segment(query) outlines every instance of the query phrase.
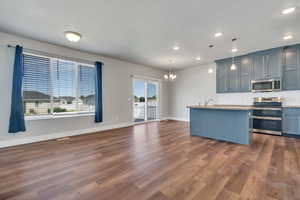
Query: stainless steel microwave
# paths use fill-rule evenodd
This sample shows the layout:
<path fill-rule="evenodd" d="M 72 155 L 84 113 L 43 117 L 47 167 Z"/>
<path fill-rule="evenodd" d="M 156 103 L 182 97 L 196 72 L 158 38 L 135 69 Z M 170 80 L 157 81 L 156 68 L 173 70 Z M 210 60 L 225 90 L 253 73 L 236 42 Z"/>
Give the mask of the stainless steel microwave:
<path fill-rule="evenodd" d="M 266 92 L 281 91 L 281 80 L 279 79 L 269 79 L 267 80 L 252 80 L 251 83 L 251 91 L 254 92 Z"/>

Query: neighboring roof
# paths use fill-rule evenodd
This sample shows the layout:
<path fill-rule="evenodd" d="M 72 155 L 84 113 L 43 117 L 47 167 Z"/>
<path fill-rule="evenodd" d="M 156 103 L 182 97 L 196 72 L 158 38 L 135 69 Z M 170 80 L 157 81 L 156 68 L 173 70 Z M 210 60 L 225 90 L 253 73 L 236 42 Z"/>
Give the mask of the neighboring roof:
<path fill-rule="evenodd" d="M 49 100 L 51 99 L 50 95 L 37 91 L 24 91 L 23 94 L 23 98 L 26 99 L 34 99 L 45 100 Z"/>
<path fill-rule="evenodd" d="M 23 99 L 32 100 L 50 100 L 51 98 L 51 96 L 42 92 L 36 91 L 24 91 L 23 94 Z M 59 99 L 63 99 L 67 101 L 71 101 L 75 100 L 75 97 L 69 96 L 62 96 L 60 97 L 59 98 Z M 57 97 L 53 97 L 54 99 L 58 99 Z"/>

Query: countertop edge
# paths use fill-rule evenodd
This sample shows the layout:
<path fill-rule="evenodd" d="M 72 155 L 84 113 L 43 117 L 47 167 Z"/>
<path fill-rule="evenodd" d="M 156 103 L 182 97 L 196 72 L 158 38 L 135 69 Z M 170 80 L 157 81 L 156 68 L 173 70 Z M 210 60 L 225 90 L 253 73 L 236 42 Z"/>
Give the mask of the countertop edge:
<path fill-rule="evenodd" d="M 242 106 L 238 107 L 240 106 L 187 106 L 187 108 L 194 109 L 209 109 L 224 110 L 252 110 L 253 108 L 254 107 Z"/>
<path fill-rule="evenodd" d="M 193 106 L 186 106 L 187 108 L 194 109 L 211 109 L 228 110 L 251 110 L 255 107 L 251 106 L 243 105 L 239 106 L 237 105 L 233 105 L 231 106 L 232 105 L 217 106 L 219 105 L 215 106 L 211 105 L 207 106 L 199 106 L 195 105 Z M 300 104 L 299 106 L 297 105 L 285 105 L 281 107 L 284 108 L 293 108 L 300 109 Z"/>

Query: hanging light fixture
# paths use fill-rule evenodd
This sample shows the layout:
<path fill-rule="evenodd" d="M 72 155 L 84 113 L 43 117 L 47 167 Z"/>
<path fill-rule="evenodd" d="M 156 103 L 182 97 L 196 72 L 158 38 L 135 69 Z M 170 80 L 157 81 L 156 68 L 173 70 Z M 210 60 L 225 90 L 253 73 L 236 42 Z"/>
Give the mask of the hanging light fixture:
<path fill-rule="evenodd" d="M 212 74 L 214 72 L 213 68 L 209 68 L 208 71 L 209 74 Z M 215 45 L 209 45 L 209 47 L 211 50 L 214 46 Z"/>
<path fill-rule="evenodd" d="M 165 74 L 164 77 L 165 80 L 173 81 L 174 80 L 177 78 L 177 75 L 173 73 L 172 69 L 171 68 L 170 66 L 168 73 Z M 170 61 L 169 59 L 170 64 L 174 63 L 174 61 L 170 59 Z"/>
<path fill-rule="evenodd" d="M 231 64 L 230 70 L 234 71 L 234 70 L 238 69 L 237 68 L 234 61 L 235 57 L 234 53 L 237 52 L 237 48 L 234 47 L 234 42 L 238 39 L 234 38 L 232 40 L 232 51 L 234 49 L 236 50 L 231 52 L 233 53 L 232 60 L 232 66 Z"/>

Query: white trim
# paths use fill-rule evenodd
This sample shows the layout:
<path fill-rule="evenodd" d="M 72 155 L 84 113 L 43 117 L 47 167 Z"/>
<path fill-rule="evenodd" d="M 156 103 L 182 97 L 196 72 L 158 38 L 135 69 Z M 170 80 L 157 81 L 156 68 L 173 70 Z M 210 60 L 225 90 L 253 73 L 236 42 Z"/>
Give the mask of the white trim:
<path fill-rule="evenodd" d="M 85 129 L 79 130 L 75 130 L 57 133 L 50 134 L 37 136 L 27 137 L 14 139 L 10 139 L 5 141 L 1 141 L 0 144 L 0 148 L 8 147 L 13 146 L 38 142 L 50 140 L 60 138 L 71 136 L 79 135 L 96 132 L 100 132 L 102 131 L 120 128 L 128 127 L 133 126 L 133 123 L 129 122 L 131 123 L 123 123 L 108 125 L 103 126 L 99 127 Z"/>
<path fill-rule="evenodd" d="M 144 124 L 154 122 L 159 122 L 163 120 L 160 119 L 156 119 L 154 120 L 150 120 L 138 122 L 133 122 L 134 125 Z"/>
<path fill-rule="evenodd" d="M 171 117 L 166 118 L 170 120 L 182 121 L 189 122 L 189 119 L 183 118 Z"/>
<path fill-rule="evenodd" d="M 156 81 L 160 82 L 163 80 L 161 78 L 149 76 L 140 75 L 136 74 L 132 74 L 131 77 L 135 79 L 140 79 L 145 80 Z"/>
<path fill-rule="evenodd" d="M 56 114 L 50 115 L 41 115 L 29 116 L 25 116 L 25 120 L 27 121 L 42 120 L 53 119 L 68 118 L 77 117 L 88 116 L 92 116 L 96 115 L 93 113 L 83 112 L 84 113 L 77 112 L 79 113 L 65 114 L 58 114 L 54 115 Z"/>

